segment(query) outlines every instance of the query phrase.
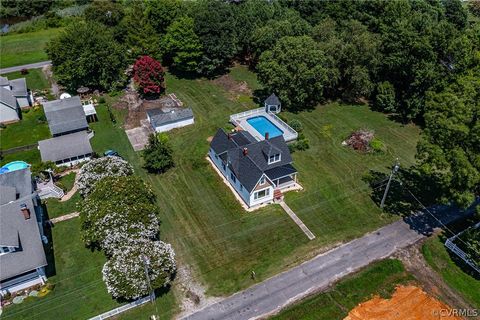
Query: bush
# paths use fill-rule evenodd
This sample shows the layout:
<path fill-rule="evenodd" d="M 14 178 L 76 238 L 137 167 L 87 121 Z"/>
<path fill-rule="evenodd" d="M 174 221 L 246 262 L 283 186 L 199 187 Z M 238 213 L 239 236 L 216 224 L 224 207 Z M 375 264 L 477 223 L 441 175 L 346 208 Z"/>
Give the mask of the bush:
<path fill-rule="evenodd" d="M 370 145 L 371 149 L 375 152 L 384 152 L 386 148 L 383 142 L 377 138 L 375 137 L 370 141 Z"/>
<path fill-rule="evenodd" d="M 304 151 L 308 149 L 309 149 L 310 145 L 309 146 L 309 141 L 307 138 L 304 138 L 300 139 L 295 142 L 288 145 L 289 147 L 290 152 L 300 151 Z"/>
<path fill-rule="evenodd" d="M 139 88 L 141 93 L 145 95 L 155 94 L 159 94 L 165 89 L 164 76 L 165 72 L 160 62 L 151 57 L 147 56 L 143 56 L 136 60 L 133 68 L 134 76 L 134 80 L 136 84 Z"/>
<path fill-rule="evenodd" d="M 108 177 L 101 180 L 96 184 L 93 190 L 83 203 L 80 211 L 82 238 L 87 246 L 102 249 L 108 255 L 112 255 L 117 247 L 129 244 L 140 239 L 154 239 L 158 236 L 159 228 L 159 222 L 157 218 L 157 208 L 155 204 L 155 197 L 149 186 L 144 183 L 140 178 L 133 176 L 125 176 L 121 177 Z"/>
<path fill-rule="evenodd" d="M 82 166 L 76 183 L 79 191 L 82 196 L 85 197 L 91 192 L 97 182 L 106 177 L 117 176 L 127 176 L 133 174 L 133 169 L 129 163 L 119 157 L 104 157 L 92 160 Z"/>
<path fill-rule="evenodd" d="M 149 294 L 149 288 L 145 273 L 145 262 L 147 265 L 151 288 L 155 289 L 167 286 L 170 282 L 176 269 L 174 249 L 170 245 L 161 241 L 149 241 L 143 240 L 135 243 L 135 245 L 126 246 L 117 248 L 115 253 L 110 260 L 105 263 L 102 272 L 104 281 L 108 291 L 114 298 L 135 299 Z"/>
<path fill-rule="evenodd" d="M 29 70 L 25 68 L 21 69 L 21 74 L 23 75 L 27 75 L 29 72 Z"/>
<path fill-rule="evenodd" d="M 143 157 L 145 162 L 144 166 L 149 172 L 156 173 L 164 173 L 169 169 L 174 166 L 172 155 L 172 150 L 170 146 L 169 141 L 168 135 L 164 133 L 161 133 L 157 135 L 152 134 L 149 138 L 149 142 L 147 147 L 143 152 Z"/>
<path fill-rule="evenodd" d="M 98 100 L 99 104 L 104 104 L 106 101 L 105 97 L 101 96 Z"/>
<path fill-rule="evenodd" d="M 303 131 L 303 127 L 302 123 L 298 120 L 297 119 L 293 119 L 287 124 L 296 131 L 299 132 Z"/>

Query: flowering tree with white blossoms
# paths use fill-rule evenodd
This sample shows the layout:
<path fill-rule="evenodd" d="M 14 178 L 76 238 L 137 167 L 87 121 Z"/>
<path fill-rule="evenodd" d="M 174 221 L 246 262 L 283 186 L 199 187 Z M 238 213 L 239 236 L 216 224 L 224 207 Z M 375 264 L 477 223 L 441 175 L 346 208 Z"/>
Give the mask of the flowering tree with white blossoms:
<path fill-rule="evenodd" d="M 104 250 L 107 255 L 112 255 L 115 249 L 137 239 L 157 239 L 159 230 L 159 222 L 157 216 L 157 208 L 155 204 L 155 197 L 152 191 L 140 178 L 133 176 L 107 177 L 98 182 L 83 203 L 80 212 L 82 238 L 87 246 L 96 247 Z"/>
<path fill-rule="evenodd" d="M 102 271 L 104 281 L 110 294 L 116 298 L 135 299 L 148 294 L 149 290 L 147 279 L 145 272 L 145 264 L 146 262 L 151 288 L 155 289 L 163 287 L 169 284 L 176 269 L 174 249 L 173 251 L 171 245 L 161 241 L 139 240 L 129 245 L 117 248 L 112 256 L 105 264 Z"/>
<path fill-rule="evenodd" d="M 106 177 L 113 176 L 127 176 L 133 174 L 133 168 L 128 162 L 119 157 L 113 156 L 105 157 L 92 160 L 87 163 L 81 168 L 76 182 L 78 190 L 83 197 L 87 197 L 94 187 L 97 182 Z"/>

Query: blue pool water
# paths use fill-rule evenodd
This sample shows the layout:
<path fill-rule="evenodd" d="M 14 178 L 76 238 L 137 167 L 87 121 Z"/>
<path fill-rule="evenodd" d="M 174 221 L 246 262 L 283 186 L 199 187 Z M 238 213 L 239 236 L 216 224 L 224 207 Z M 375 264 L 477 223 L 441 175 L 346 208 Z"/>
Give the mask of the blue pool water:
<path fill-rule="evenodd" d="M 269 133 L 269 137 L 272 138 L 282 135 L 283 135 L 283 131 L 278 128 L 278 127 L 265 117 L 263 116 L 258 116 L 247 119 L 247 122 L 258 132 L 264 137 L 267 132 Z"/>
<path fill-rule="evenodd" d="M 29 167 L 29 164 L 23 161 L 15 161 L 8 163 L 1 167 L 0 169 L 0 173 L 3 173 L 9 171 L 13 171 L 23 169 Z"/>

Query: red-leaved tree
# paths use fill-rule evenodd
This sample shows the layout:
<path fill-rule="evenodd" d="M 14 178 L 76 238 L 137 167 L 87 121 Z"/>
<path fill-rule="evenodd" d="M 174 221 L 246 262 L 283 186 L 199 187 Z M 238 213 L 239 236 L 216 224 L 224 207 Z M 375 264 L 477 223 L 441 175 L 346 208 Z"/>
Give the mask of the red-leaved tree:
<path fill-rule="evenodd" d="M 156 60 L 149 56 L 143 56 L 136 60 L 133 68 L 134 76 L 134 80 L 144 94 L 156 94 L 160 93 L 164 90 L 165 86 L 164 79 L 164 70 L 160 62 Z"/>

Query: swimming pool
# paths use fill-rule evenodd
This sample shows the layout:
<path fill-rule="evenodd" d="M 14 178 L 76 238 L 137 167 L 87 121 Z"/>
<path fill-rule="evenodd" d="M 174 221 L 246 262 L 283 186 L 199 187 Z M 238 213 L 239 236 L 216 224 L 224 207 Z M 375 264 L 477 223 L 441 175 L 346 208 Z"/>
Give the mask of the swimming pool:
<path fill-rule="evenodd" d="M 15 161 L 8 163 L 1 167 L 0 173 L 3 173 L 7 171 L 13 171 L 22 169 L 26 168 L 30 166 L 29 164 L 23 161 Z"/>
<path fill-rule="evenodd" d="M 247 119 L 247 122 L 259 133 L 260 133 L 264 138 L 266 133 L 268 133 L 270 138 L 276 137 L 282 135 L 283 135 L 283 131 L 280 129 L 268 119 L 266 117 L 262 116 L 258 116 Z"/>

